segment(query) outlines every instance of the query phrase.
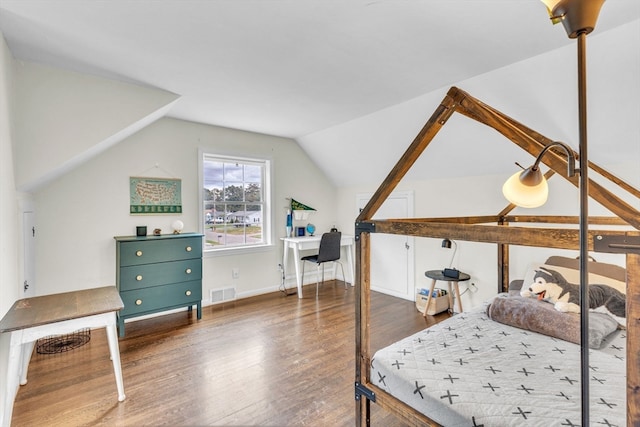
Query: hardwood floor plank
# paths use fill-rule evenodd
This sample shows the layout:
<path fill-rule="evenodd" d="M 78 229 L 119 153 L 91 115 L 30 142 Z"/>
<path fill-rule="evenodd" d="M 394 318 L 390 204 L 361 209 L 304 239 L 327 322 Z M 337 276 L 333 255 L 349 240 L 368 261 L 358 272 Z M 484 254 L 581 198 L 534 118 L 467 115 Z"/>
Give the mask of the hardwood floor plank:
<path fill-rule="evenodd" d="M 355 421 L 354 383 L 355 349 L 354 288 L 345 290 L 341 282 L 327 282 L 321 287 L 319 299 L 315 299 L 315 285 L 305 289 L 306 299 L 274 293 L 203 308 L 202 320 L 196 321 L 194 313 L 183 312 L 127 323 L 126 337 L 119 340 L 126 397 L 126 401 L 119 403 L 104 330 L 94 330 L 89 343 L 72 351 L 53 355 L 33 354 L 29 370 L 28 384 L 21 386 L 14 406 L 12 426 L 78 426 L 93 425 L 116 426 L 223 426 L 228 425 L 277 426 L 352 426 Z M 433 317 L 424 318 L 416 309 L 413 302 L 373 293 L 372 347 L 380 348 L 436 322 Z M 372 404 L 373 426 L 402 426 L 396 418 Z"/>

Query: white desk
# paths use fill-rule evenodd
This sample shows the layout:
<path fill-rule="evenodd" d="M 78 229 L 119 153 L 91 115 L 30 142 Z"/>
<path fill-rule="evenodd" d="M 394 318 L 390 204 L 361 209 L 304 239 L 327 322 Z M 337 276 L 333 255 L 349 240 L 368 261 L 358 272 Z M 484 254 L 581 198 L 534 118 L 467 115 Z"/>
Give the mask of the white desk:
<path fill-rule="evenodd" d="M 36 340 L 51 335 L 60 335 L 70 333 L 83 328 L 106 328 L 110 354 L 112 360 L 118 395 L 118 402 L 125 399 L 118 341 L 116 330 L 116 312 L 123 308 L 123 303 L 116 288 L 111 286 L 23 299 L 16 301 L 0 322 L 0 332 L 10 334 L 10 345 L 7 372 L 7 379 L 4 411 L 0 416 L 0 426 L 10 426 L 14 401 L 18 390 L 18 384 L 26 385 L 28 366 Z"/>
<path fill-rule="evenodd" d="M 288 263 L 289 250 L 293 250 L 293 260 L 295 268 L 298 298 L 302 298 L 302 280 L 300 266 L 300 251 L 305 250 L 318 249 L 322 235 L 315 236 L 293 237 L 280 238 L 283 242 L 284 246 L 283 267 L 286 274 Z M 354 242 L 353 236 L 343 234 L 341 237 L 341 247 L 346 249 L 347 262 L 352 284 L 354 276 L 354 266 L 352 253 Z"/>

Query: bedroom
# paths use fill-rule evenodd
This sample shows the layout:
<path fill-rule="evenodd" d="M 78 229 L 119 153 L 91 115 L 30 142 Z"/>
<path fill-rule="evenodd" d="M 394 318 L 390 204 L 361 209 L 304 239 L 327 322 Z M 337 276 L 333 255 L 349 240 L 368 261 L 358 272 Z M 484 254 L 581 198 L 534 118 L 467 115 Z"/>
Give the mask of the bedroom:
<path fill-rule="evenodd" d="M 17 61 L 17 66 L 29 72 L 19 75 L 28 82 L 57 81 L 66 88 L 63 99 L 78 103 L 74 111 L 61 111 L 59 122 L 31 129 L 42 142 L 40 147 L 28 146 L 27 160 L 19 153 L 10 154 L 10 136 L 3 137 L 3 172 L 16 171 L 17 181 L 3 177 L 3 223 L 14 223 L 15 190 L 34 165 L 42 175 L 26 176 L 32 180 L 45 179 L 34 194 L 43 244 L 38 247 L 37 290 L 40 294 L 84 287 L 86 283 L 113 283 L 113 235 L 130 233 L 139 220 L 126 214 L 126 177 L 141 173 L 157 164 L 195 189 L 196 154 L 197 138 L 225 139 L 237 150 L 241 145 L 243 154 L 261 154 L 261 150 L 277 150 L 277 161 L 288 166 L 278 171 L 274 208 L 279 208 L 286 197 L 295 196 L 319 209 L 315 222 L 319 229 L 327 229 L 336 223 L 341 230 L 352 230 L 356 194 L 373 191 L 448 89 L 449 84 L 419 97 L 342 124 L 294 140 L 236 131 L 172 119 L 161 119 L 117 145 L 60 176 L 47 182 L 47 165 L 58 153 L 46 151 L 62 131 L 79 127 L 93 143 L 122 130 L 118 121 L 135 122 L 129 118 L 113 117 L 113 105 L 128 104 L 145 89 L 121 85 L 125 103 L 115 96 L 81 123 L 63 114 L 76 114 L 82 107 L 84 93 L 104 93 L 113 88 L 112 81 L 85 75 L 80 83 L 71 72 Z M 574 97 L 574 47 L 559 28 L 548 28 L 543 12 L 541 27 L 556 34 L 557 49 L 485 74 L 453 82 L 475 96 L 548 135 L 575 142 Z M 433 177 L 414 176 L 400 189 L 415 191 L 416 214 L 435 216 L 467 215 L 471 205 L 492 214 L 504 204 L 499 188 L 504 178 L 512 173 L 515 159 L 526 165 L 529 157 L 489 138 L 484 146 L 460 148 L 472 133 L 477 138 L 478 128 L 461 126 L 451 131 L 456 142 L 436 145 L 419 169 L 439 172 Z M 638 50 L 638 15 L 631 22 L 590 37 L 590 103 L 592 110 L 592 154 L 597 160 L 598 140 L 623 141 L 630 151 L 620 157 L 600 145 L 600 162 L 637 187 L 638 177 L 633 160 L 639 158 L 638 146 L 627 142 L 638 140 L 638 56 L 628 56 Z M 278 288 L 279 247 L 258 257 L 211 258 L 204 271 L 211 279 L 204 292 L 232 282 L 231 267 L 240 266 L 238 293 L 246 297 Z M 461 245 L 457 266 L 472 273 L 480 290 L 464 306 L 476 305 L 495 291 L 496 275 L 488 255 L 470 245 Z M 19 298 L 15 283 L 20 283 L 15 255 L 19 240 L 14 227 L 6 227 L 2 233 L 3 261 L 2 270 L 3 313 Z M 416 247 L 415 287 L 425 285 L 421 271 L 447 263 L 449 254 L 440 250 L 438 241 Z M 565 203 L 576 193 L 562 182 L 556 183 L 546 213 L 576 214 L 577 205 Z M 5 45 L 3 59 L 4 92 L 13 96 L 2 103 L 25 109 L 34 100 L 17 98 L 18 88 L 7 84 L 7 76 L 16 63 Z M 143 114 L 136 110 L 136 121 L 170 102 L 171 95 L 151 90 Z M 507 161 L 478 165 L 474 160 L 484 151 L 506 153 Z M 360 148 L 350 148 L 349 141 L 366 141 L 376 147 L 376 154 L 368 154 L 363 163 Z M 439 199 L 441 193 L 454 194 L 463 202 L 453 205 L 427 202 Z M 36 100 L 41 106 L 55 111 L 61 98 L 52 97 Z M 87 146 L 65 155 L 54 168 L 85 153 Z M 197 227 L 197 214 L 194 210 L 184 222 L 191 230 Z M 149 225 L 168 229 L 169 219 L 151 219 Z M 309 194 L 308 185 L 324 182 L 321 193 Z M 81 214 L 70 208 L 80 198 L 85 205 Z M 456 157 L 454 166 L 447 160 L 465 150 L 470 156 Z M 184 204 L 197 204 L 194 194 L 185 197 Z M 452 175 L 456 170 L 472 174 L 472 178 Z M 511 267 L 523 272 L 527 260 L 518 265 L 514 262 Z M 495 189 L 492 196 L 483 195 L 479 189 Z M 85 249 L 77 244 L 82 241 L 94 242 Z M 102 186 L 104 193 L 95 192 L 96 182 Z M 616 123 L 615 129 L 599 124 Z M 282 216 L 274 222 L 285 224 Z M 6 112 L 2 121 L 10 122 Z M 566 105 L 554 99 L 568 100 Z M 375 171 L 374 177 L 364 169 Z"/>

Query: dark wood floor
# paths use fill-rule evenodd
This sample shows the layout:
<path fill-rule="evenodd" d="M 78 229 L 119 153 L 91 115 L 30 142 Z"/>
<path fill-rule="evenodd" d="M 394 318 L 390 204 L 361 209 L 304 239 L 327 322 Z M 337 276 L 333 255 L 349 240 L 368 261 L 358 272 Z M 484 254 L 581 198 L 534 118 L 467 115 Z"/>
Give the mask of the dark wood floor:
<path fill-rule="evenodd" d="M 74 426 L 95 425 L 118 426 L 236 426 L 352 426 L 356 423 L 354 394 L 355 350 L 354 288 L 345 290 L 341 283 L 326 282 L 316 300 L 313 287 L 305 290 L 308 297 L 302 299 L 275 293 L 203 308 L 202 320 L 195 320 L 195 313 L 182 312 L 126 324 L 126 337 L 119 340 L 126 397 L 123 403 L 117 403 L 116 388 L 104 330 L 93 330 L 90 343 L 71 351 L 54 355 L 33 354 L 29 369 L 28 384 L 20 387 L 14 408 L 12 426 Z M 413 302 L 373 293 L 372 348 L 380 348 L 433 323 L 433 318 L 424 319 L 416 310 Z M 372 404 L 373 426 L 400 426 L 399 420 Z"/>

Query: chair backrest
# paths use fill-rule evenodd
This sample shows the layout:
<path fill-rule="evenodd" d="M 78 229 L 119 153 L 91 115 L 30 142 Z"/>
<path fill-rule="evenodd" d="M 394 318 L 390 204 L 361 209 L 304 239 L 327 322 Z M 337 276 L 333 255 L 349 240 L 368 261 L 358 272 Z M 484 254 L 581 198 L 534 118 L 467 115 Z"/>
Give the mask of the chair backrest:
<path fill-rule="evenodd" d="M 340 259 L 340 254 L 341 232 L 329 232 L 322 235 L 319 247 L 318 258 L 317 262 L 319 263 L 331 261 L 335 261 Z"/>

